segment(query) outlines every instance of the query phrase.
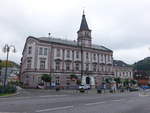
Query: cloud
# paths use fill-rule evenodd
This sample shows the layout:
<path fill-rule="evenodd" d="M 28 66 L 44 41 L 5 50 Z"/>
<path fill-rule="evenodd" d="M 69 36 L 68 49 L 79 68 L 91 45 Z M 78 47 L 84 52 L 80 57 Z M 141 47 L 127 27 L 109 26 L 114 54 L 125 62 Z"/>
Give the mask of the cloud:
<path fill-rule="evenodd" d="M 65 38 L 72 40 L 76 40 L 77 36 L 76 32 L 78 31 L 80 24 L 81 20 L 82 10 L 85 9 L 86 18 L 90 28 L 92 29 L 92 35 L 93 43 L 106 46 L 114 51 L 114 58 L 124 60 L 128 62 L 128 63 L 132 63 L 139 59 L 150 55 L 146 51 L 145 55 L 144 53 L 149 45 L 150 41 L 149 39 L 150 35 L 149 31 L 150 27 L 150 14 L 149 16 L 150 8 L 150 1 L 146 0 L 142 1 L 143 0 L 107 0 L 103 1 L 95 0 L 46 0 L 12 0 L 14 1 L 6 0 L 2 0 L 0 6 L 0 32 L 1 36 L 0 41 L 0 47 L 1 49 L 4 45 L 6 43 L 15 45 L 18 52 L 10 56 L 10 59 L 15 61 L 19 63 L 20 62 L 21 54 L 26 38 L 30 35 L 40 37 L 44 36 L 48 36 L 48 32 L 51 32 L 52 36 L 56 37 Z M 5 54 L 0 51 L 0 58 L 5 59 Z M 139 47 L 143 54 L 138 54 Z M 131 53 L 135 54 L 131 56 Z"/>

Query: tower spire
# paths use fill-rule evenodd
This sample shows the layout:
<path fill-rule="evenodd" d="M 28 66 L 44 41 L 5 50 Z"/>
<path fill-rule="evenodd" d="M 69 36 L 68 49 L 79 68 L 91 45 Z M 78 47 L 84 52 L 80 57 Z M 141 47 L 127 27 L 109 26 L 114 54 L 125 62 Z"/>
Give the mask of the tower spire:
<path fill-rule="evenodd" d="M 85 15 L 85 12 L 83 8 L 83 15 Z"/>
<path fill-rule="evenodd" d="M 77 37 L 78 43 L 78 45 L 82 45 L 84 47 L 91 47 L 92 40 L 91 37 L 91 31 L 88 27 L 88 26 L 85 16 L 84 11 L 83 9 L 83 13 L 80 27 L 79 31 L 77 32 L 78 34 L 78 39 Z"/>
<path fill-rule="evenodd" d="M 85 15 L 85 11 L 83 9 L 83 13 L 81 23 L 79 31 L 84 30 L 90 30 L 88 27 L 88 26 Z"/>

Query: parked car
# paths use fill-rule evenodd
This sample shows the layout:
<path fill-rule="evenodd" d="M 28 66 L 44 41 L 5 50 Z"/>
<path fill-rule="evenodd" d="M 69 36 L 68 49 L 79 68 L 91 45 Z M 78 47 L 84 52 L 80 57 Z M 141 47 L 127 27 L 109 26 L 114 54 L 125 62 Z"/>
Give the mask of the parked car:
<path fill-rule="evenodd" d="M 145 85 L 140 87 L 140 88 L 144 89 L 145 90 L 150 89 L 150 87 Z"/>
<path fill-rule="evenodd" d="M 80 84 L 79 89 L 86 89 L 84 90 L 90 89 L 90 85 L 81 85 Z"/>
<path fill-rule="evenodd" d="M 131 92 L 135 91 L 139 91 L 139 88 L 137 87 L 130 87 L 129 90 Z"/>

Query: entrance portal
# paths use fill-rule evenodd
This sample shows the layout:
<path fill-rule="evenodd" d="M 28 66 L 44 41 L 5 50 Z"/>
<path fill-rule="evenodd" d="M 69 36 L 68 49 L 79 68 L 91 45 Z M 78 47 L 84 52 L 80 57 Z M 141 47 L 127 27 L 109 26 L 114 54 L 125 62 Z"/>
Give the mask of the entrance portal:
<path fill-rule="evenodd" d="M 90 84 L 91 82 L 91 81 L 90 77 L 86 77 L 86 84 Z"/>

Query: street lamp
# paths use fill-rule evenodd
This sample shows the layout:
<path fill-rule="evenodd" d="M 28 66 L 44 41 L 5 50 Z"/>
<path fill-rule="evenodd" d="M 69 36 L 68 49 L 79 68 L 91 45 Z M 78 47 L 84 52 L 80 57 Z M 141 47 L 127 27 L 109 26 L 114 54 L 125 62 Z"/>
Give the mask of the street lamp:
<path fill-rule="evenodd" d="M 6 61 L 5 73 L 4 80 L 4 84 L 3 82 L 4 88 L 6 86 L 7 74 L 8 60 L 9 53 L 12 48 L 12 52 L 14 52 L 15 54 L 16 50 L 14 45 L 10 45 L 10 47 L 8 44 L 4 44 L 6 45 L 3 47 L 3 52 L 7 54 Z"/>
<path fill-rule="evenodd" d="M 83 59 L 83 47 L 82 42 L 81 40 L 81 45 L 79 46 L 81 50 L 81 85 L 82 83 L 83 76 L 84 70 L 84 66 L 83 62 L 84 64 Z"/>

